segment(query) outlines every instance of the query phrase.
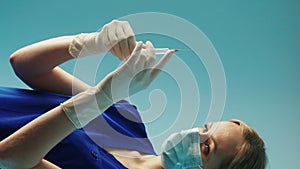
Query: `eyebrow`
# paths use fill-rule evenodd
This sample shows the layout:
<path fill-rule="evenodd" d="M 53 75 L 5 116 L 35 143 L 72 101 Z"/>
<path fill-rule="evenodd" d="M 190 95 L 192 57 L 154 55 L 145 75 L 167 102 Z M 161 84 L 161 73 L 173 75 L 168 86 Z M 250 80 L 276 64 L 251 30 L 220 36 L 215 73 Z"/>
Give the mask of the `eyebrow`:
<path fill-rule="evenodd" d="M 214 144 L 214 152 L 216 155 L 217 152 L 218 146 L 215 138 L 212 134 L 210 137 Z M 210 123 L 209 128 L 213 128 L 212 127 L 214 123 L 212 123 L 214 122 Z M 206 125 L 206 127 L 207 127 L 207 126 Z"/>
<path fill-rule="evenodd" d="M 216 141 L 213 135 L 210 136 L 210 137 L 212 140 L 214 144 L 214 152 L 216 155 L 218 147 L 218 146 Z"/>

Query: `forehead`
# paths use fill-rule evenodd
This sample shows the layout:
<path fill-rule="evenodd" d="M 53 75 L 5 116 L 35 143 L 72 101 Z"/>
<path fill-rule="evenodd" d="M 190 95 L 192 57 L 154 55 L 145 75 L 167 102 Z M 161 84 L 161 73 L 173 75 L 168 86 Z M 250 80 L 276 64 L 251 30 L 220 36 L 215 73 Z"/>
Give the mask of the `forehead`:
<path fill-rule="evenodd" d="M 233 122 L 227 121 L 220 121 L 222 122 L 218 122 L 208 123 L 208 125 L 211 131 L 211 135 L 222 135 L 224 137 L 232 137 L 232 135 L 237 134 L 242 134 L 242 130 L 241 126 Z"/>
<path fill-rule="evenodd" d="M 242 132 L 241 126 L 238 125 L 232 122 L 220 122 L 215 124 L 216 126 L 217 124 L 216 129 L 212 134 L 212 135 L 215 139 L 218 145 L 218 156 L 219 154 L 221 159 L 225 158 L 230 155 L 233 155 L 237 150 L 244 140 Z"/>
<path fill-rule="evenodd" d="M 239 130 L 241 129 L 240 125 L 237 124 L 233 122 L 227 121 L 223 121 L 219 122 L 213 124 L 220 130 L 223 129 L 227 131 L 231 131 L 232 129 L 232 131 Z"/>
<path fill-rule="evenodd" d="M 233 143 L 237 141 L 235 140 L 239 140 L 243 138 L 242 135 L 242 130 L 241 126 L 236 124 L 236 123 L 225 121 L 223 122 L 219 122 L 214 124 L 215 130 L 212 134 L 216 139 L 225 143 Z"/>

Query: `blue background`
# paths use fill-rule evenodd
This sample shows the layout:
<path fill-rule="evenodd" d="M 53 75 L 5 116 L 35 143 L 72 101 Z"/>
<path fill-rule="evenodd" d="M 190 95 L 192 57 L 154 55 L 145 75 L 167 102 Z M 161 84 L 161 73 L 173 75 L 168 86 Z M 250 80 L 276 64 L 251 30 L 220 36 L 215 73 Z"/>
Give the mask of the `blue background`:
<path fill-rule="evenodd" d="M 298 163 L 300 155 L 300 137 L 299 133 L 300 125 L 300 78 L 299 74 L 300 68 L 300 0 L 270 0 L 240 1 L 236 0 L 220 1 L 213 0 L 207 1 L 138 1 L 134 0 L 128 1 L 61 1 L 55 0 L 49 1 L 27 0 L 15 2 L 11 1 L 2 2 L 0 8 L 0 59 L 0 86 L 27 88 L 14 74 L 9 64 L 9 56 L 17 49 L 35 42 L 57 36 L 76 34 L 82 32 L 91 32 L 97 30 L 104 24 L 114 19 L 127 15 L 140 12 L 162 12 L 176 15 L 187 20 L 195 25 L 204 32 L 213 43 L 221 58 L 226 75 L 227 83 L 227 98 L 225 111 L 223 116 L 224 120 L 235 118 L 243 120 L 255 128 L 265 141 L 269 160 L 270 168 L 275 169 L 287 168 L 292 169 L 299 169 Z M 196 79 L 201 87 L 203 104 L 201 111 L 207 111 L 209 100 L 209 84 L 206 76 L 195 73 Z M 72 72 L 74 61 L 62 65 L 67 71 Z M 161 42 L 159 37 L 153 37 L 154 44 Z M 199 116 L 195 125 L 202 125 L 202 120 Z M 143 106 L 137 99 L 136 104 L 142 107 L 147 107 L 147 102 Z M 191 63 L 191 70 L 197 70 L 196 66 Z M 110 67 L 102 67 L 108 72 L 113 69 Z M 117 58 L 110 61 L 117 65 Z M 182 55 L 190 55 L 184 51 Z M 184 59 L 189 65 L 189 59 Z M 203 70 L 203 65 L 198 67 Z M 144 36 L 138 40 L 144 40 Z M 158 80 L 162 81 L 161 76 Z"/>

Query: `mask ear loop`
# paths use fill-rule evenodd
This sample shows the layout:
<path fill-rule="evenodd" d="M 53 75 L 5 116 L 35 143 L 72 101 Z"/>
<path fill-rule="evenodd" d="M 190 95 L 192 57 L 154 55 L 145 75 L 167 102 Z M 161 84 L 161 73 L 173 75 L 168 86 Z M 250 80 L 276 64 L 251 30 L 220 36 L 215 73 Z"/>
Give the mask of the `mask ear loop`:
<path fill-rule="evenodd" d="M 197 141 L 198 139 L 198 145 L 197 143 L 198 148 L 196 149 L 198 149 L 200 154 L 201 166 L 197 166 L 197 168 L 202 169 L 203 167 L 203 162 L 201 150 L 200 143 L 201 143 L 201 139 L 200 135 L 199 130 L 198 128 L 195 128 L 191 129 L 191 130 L 196 133 Z"/>

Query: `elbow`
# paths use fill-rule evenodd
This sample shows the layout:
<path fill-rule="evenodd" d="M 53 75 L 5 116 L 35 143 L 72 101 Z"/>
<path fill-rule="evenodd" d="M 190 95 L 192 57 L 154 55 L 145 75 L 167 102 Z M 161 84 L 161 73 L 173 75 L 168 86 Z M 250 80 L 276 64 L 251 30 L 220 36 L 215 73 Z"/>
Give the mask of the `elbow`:
<path fill-rule="evenodd" d="M 9 60 L 10 63 L 15 73 L 16 74 L 18 75 L 19 74 L 18 71 L 19 66 L 20 68 L 19 63 L 19 61 L 20 55 L 18 51 L 14 52 L 14 53 L 10 55 Z"/>
<path fill-rule="evenodd" d="M 22 56 L 23 55 L 21 51 L 19 50 L 16 51 L 12 54 L 10 55 L 9 60 L 10 63 L 13 68 L 17 67 L 19 65 L 20 59 Z"/>
<path fill-rule="evenodd" d="M 14 69 L 14 68 L 16 64 L 16 60 L 17 56 L 16 51 L 15 53 L 11 54 L 9 58 L 9 61 L 13 69 Z"/>
<path fill-rule="evenodd" d="M 23 71 L 26 69 L 26 65 L 24 58 L 25 58 L 24 54 L 25 56 L 24 52 L 21 51 L 23 50 L 19 50 L 10 55 L 9 60 L 9 61 L 14 72 L 21 80 L 25 80 L 24 79 L 26 75 L 27 74 L 23 73 L 27 71 Z"/>

